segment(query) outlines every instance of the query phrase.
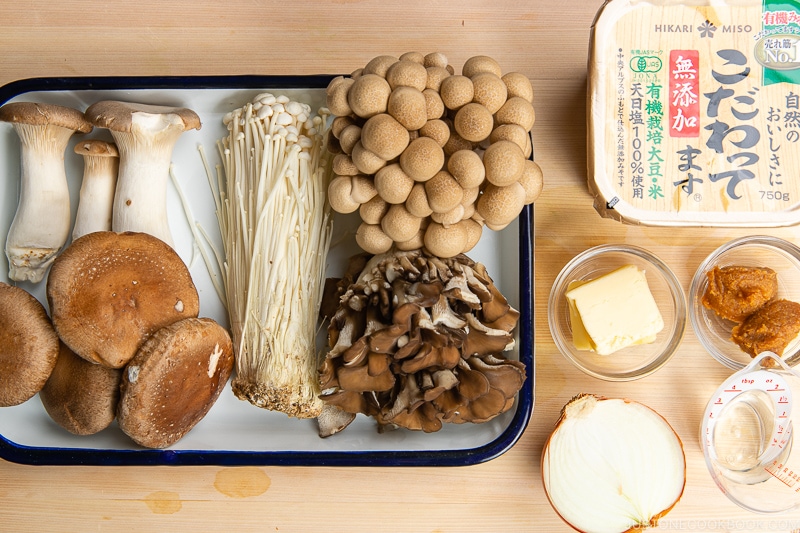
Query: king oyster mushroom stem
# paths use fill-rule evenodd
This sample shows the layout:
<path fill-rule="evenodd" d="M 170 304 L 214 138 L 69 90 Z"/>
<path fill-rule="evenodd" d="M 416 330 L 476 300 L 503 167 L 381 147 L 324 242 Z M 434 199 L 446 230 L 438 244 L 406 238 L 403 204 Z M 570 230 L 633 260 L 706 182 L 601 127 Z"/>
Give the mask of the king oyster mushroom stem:
<path fill-rule="evenodd" d="M 11 123 L 19 137 L 21 145 L 21 167 L 19 203 L 6 240 L 6 252 L 9 262 L 9 278 L 16 281 L 40 282 L 68 238 L 71 221 L 70 200 L 65 168 L 65 151 L 71 137 L 75 132 L 86 133 L 92 130 L 92 125 L 84 119 L 83 114 L 71 108 L 48 104 L 25 102 L 8 103 L 0 108 L 0 120 Z"/>
<path fill-rule="evenodd" d="M 348 268 L 336 291 L 328 293 L 340 301 L 328 328 L 329 351 L 320 369 L 322 396 L 326 403 L 346 413 L 363 413 L 377 419 L 380 428 L 399 427 L 428 432 L 438 431 L 444 423 L 485 422 L 510 409 L 526 377 L 523 363 L 505 358 L 501 353 L 513 347 L 513 332 L 519 315 L 499 292 L 482 266 L 463 255 L 443 259 L 418 250 L 378 254 L 366 260 L 362 254 L 351 261 L 362 269 Z M 324 433 L 324 421 L 320 420 L 320 434 Z"/>
<path fill-rule="evenodd" d="M 112 227 L 112 209 L 119 167 L 119 152 L 114 144 L 99 140 L 90 140 L 76 144 L 74 149 L 75 153 L 83 156 L 84 164 L 84 172 L 80 192 L 75 224 L 73 230 L 72 237 L 73 241 L 86 234 L 98 231 L 110 231 Z"/>
<path fill-rule="evenodd" d="M 168 222 L 167 207 L 167 186 L 173 148 L 184 131 L 191 129 L 200 129 L 201 123 L 197 114 L 190 109 L 116 101 L 100 101 L 86 109 L 86 117 L 94 126 L 108 128 L 118 147 L 120 158 L 119 174 L 113 206 L 112 230 L 116 232 L 134 231 L 148 233 L 173 246 L 173 241 Z"/>

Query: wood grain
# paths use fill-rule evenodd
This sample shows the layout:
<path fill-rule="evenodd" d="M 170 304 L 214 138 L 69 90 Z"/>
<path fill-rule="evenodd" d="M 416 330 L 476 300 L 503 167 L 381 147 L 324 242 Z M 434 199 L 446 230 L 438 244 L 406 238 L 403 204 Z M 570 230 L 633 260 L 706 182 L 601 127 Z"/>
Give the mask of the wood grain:
<path fill-rule="evenodd" d="M 570 531 L 552 510 L 543 492 L 539 462 L 542 447 L 564 403 L 579 391 L 633 398 L 659 411 L 671 422 L 684 442 L 688 465 L 688 483 L 682 500 L 656 531 L 710 530 L 715 531 L 789 531 L 800 527 L 800 513 L 769 517 L 746 513 L 727 500 L 708 476 L 698 442 L 700 415 L 709 396 L 728 372 L 701 349 L 690 327 L 677 356 L 657 374 L 636 382 L 618 384 L 599 381 L 579 373 L 558 353 L 549 333 L 546 314 L 548 292 L 559 270 L 571 257 L 591 246 L 606 242 L 630 242 L 653 250 L 673 268 L 687 289 L 695 267 L 713 248 L 745 230 L 643 228 L 599 218 L 586 185 L 586 65 L 590 25 L 602 0 L 499 0 L 448 2 L 442 0 L 295 2 L 235 1 L 225 2 L 81 2 L 66 0 L 59 2 L 3 2 L 0 6 L 0 84 L 31 77 L 48 76 L 348 73 L 378 54 L 443 51 L 459 67 L 470 55 L 492 55 L 506 71 L 520 70 L 533 79 L 537 120 L 534 130 L 536 157 L 544 171 L 546 187 L 535 207 L 535 282 L 536 404 L 529 426 L 516 446 L 499 458 L 482 465 L 452 468 L 318 468 L 272 467 L 236 469 L 213 467 L 36 467 L 0 462 L 0 529 L 8 531 L 298 531 L 543 532 Z M 797 240 L 797 229 L 771 232 Z"/>

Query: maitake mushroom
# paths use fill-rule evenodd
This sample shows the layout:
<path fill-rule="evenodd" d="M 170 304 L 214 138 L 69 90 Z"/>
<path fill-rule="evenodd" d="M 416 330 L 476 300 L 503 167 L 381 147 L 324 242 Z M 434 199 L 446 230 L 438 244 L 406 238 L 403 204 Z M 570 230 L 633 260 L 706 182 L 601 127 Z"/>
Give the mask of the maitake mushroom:
<path fill-rule="evenodd" d="M 525 364 L 504 357 L 501 353 L 514 347 L 513 331 L 520 316 L 496 287 L 483 266 L 462 254 L 444 260 L 420 249 L 372 256 L 361 255 L 353 258 L 347 272 L 337 286 L 339 303 L 328 328 L 329 350 L 320 370 L 322 396 L 328 406 L 334 406 L 348 413 L 362 413 L 375 417 L 380 427 L 395 426 L 427 432 L 439 431 L 444 423 L 485 422 L 510 409 L 525 379 Z"/>

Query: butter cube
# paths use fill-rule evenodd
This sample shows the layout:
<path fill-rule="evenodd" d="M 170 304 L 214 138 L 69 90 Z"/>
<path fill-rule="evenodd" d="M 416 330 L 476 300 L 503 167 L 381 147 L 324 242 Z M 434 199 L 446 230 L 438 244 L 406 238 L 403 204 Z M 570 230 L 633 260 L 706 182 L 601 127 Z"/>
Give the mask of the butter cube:
<path fill-rule="evenodd" d="M 608 355 L 628 346 L 653 342 L 658 334 L 664 327 L 663 319 L 649 288 L 644 271 L 640 270 L 634 265 L 626 265 L 591 281 L 570 283 L 566 294 L 572 323 L 573 343 L 578 350 L 590 350 L 602 355 Z"/>

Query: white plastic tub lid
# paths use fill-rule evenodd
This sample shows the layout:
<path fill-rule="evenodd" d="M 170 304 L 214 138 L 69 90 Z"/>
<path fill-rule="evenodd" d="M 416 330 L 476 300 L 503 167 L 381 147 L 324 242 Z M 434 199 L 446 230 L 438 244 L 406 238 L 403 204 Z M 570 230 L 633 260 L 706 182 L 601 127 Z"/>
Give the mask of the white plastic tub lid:
<path fill-rule="evenodd" d="M 776 227 L 800 223 L 800 2 L 790 0 L 676 1 L 609 0 L 599 12 L 593 25 L 589 64 L 588 141 L 589 186 L 595 196 L 595 207 L 601 215 L 636 225 L 687 226 Z"/>

